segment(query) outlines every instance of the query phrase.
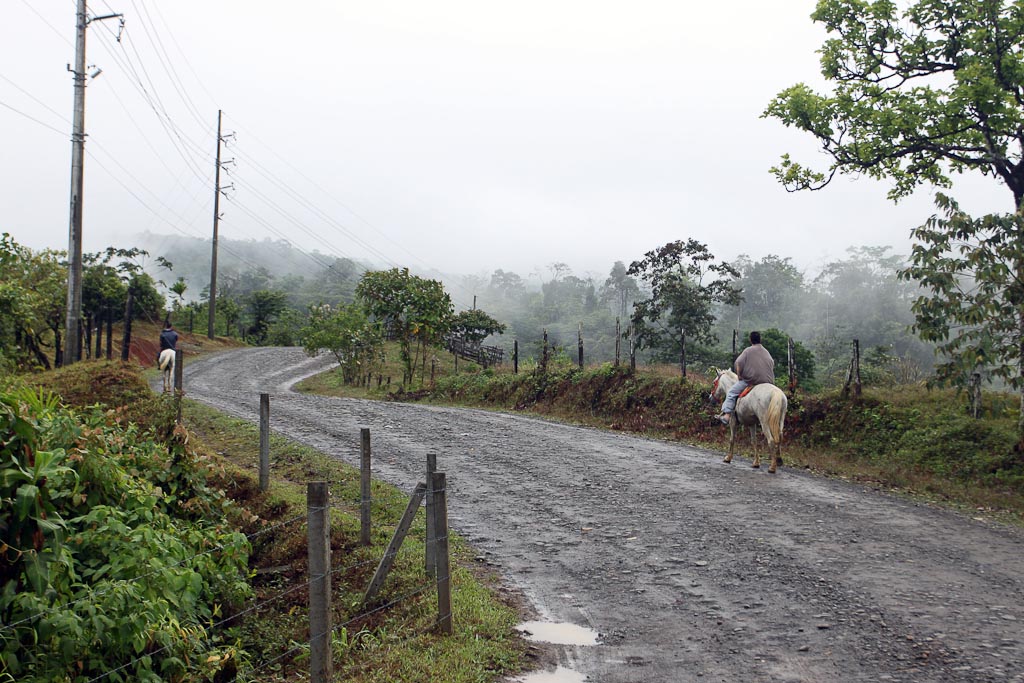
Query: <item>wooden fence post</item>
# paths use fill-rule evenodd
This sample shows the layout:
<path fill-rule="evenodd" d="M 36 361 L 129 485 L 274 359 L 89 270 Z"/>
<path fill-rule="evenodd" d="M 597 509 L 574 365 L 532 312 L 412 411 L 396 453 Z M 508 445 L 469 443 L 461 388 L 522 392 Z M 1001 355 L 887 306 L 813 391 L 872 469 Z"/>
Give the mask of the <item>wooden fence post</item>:
<path fill-rule="evenodd" d="M 854 393 L 855 397 L 860 397 L 862 392 L 862 385 L 860 371 L 860 354 L 859 339 L 853 339 L 854 351 Z"/>
<path fill-rule="evenodd" d="M 182 425 L 182 407 L 183 385 L 183 349 L 175 349 L 175 356 L 174 384 L 176 405 L 176 421 L 178 425 Z"/>
<path fill-rule="evenodd" d="M 436 462 L 436 453 L 428 452 L 427 456 L 425 481 L 427 485 L 425 493 L 425 514 L 426 528 L 425 551 L 425 572 L 427 576 L 436 577 L 437 563 L 437 531 L 435 527 L 435 521 L 434 508 L 436 503 L 433 488 L 430 484 L 431 478 L 437 469 Z"/>
<path fill-rule="evenodd" d="M 547 369 L 548 357 L 548 334 L 546 328 L 543 331 L 543 339 L 542 362 L 542 367 L 545 373 Z"/>
<path fill-rule="evenodd" d="M 795 360 L 794 345 L 792 338 L 788 337 L 787 351 L 788 357 L 788 375 L 789 379 L 788 384 L 789 391 L 791 399 L 795 392 L 797 385 L 797 373 Z"/>
<path fill-rule="evenodd" d="M 519 366 L 519 348 L 518 341 L 516 338 L 513 343 L 513 362 L 514 374 L 518 374 Z"/>
<path fill-rule="evenodd" d="M 616 317 L 615 336 L 615 359 L 614 364 L 617 368 L 620 364 L 621 338 L 621 331 L 620 318 Z"/>
<path fill-rule="evenodd" d="M 635 329 L 635 325 L 631 324 L 628 329 L 629 341 L 630 369 L 631 372 L 635 372 L 636 368 L 636 347 L 634 337 Z"/>
<path fill-rule="evenodd" d="M 975 372 L 970 375 L 968 390 L 970 405 L 970 411 L 973 418 L 978 419 L 981 414 L 982 401 L 981 380 L 981 373 Z"/>
<path fill-rule="evenodd" d="M 737 343 L 738 331 L 734 328 L 732 338 L 732 365 L 730 369 L 734 369 L 735 362 L 738 356 L 737 351 Z"/>
<path fill-rule="evenodd" d="M 579 323 L 578 334 L 578 365 L 581 370 L 584 366 L 584 347 L 582 331 L 582 323 Z"/>
<path fill-rule="evenodd" d="M 259 433 L 260 437 L 259 466 L 259 487 L 261 491 L 267 491 L 269 487 L 270 462 L 269 453 L 270 413 L 270 397 L 269 393 L 261 393 L 259 413 L 260 425 Z"/>
<path fill-rule="evenodd" d="M 434 472 L 427 484 L 428 490 L 433 490 L 435 527 L 437 552 L 436 557 L 436 572 L 438 603 L 438 624 L 440 632 L 449 636 L 453 633 L 448 536 L 446 492 L 446 475 L 442 472 Z"/>
<path fill-rule="evenodd" d="M 683 378 L 687 378 L 687 372 L 686 367 L 687 363 L 686 354 L 686 338 L 685 329 L 681 329 L 680 331 L 681 335 L 681 352 L 680 356 L 681 374 Z"/>
<path fill-rule="evenodd" d="M 331 622 L 330 603 L 331 591 L 330 568 L 330 518 L 328 506 L 328 482 L 308 482 L 307 487 L 309 590 L 310 649 L 310 683 L 329 683 L 332 679 L 333 669 L 331 641 Z"/>
<path fill-rule="evenodd" d="M 369 428 L 361 428 L 360 488 L 361 492 L 360 519 L 360 543 L 365 546 L 371 545 L 371 445 Z"/>

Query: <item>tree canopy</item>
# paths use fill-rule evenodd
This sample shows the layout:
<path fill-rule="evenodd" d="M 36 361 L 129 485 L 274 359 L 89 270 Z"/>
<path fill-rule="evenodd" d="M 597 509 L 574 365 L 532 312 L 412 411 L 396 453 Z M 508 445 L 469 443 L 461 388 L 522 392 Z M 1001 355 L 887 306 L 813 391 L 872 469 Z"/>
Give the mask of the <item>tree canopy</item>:
<path fill-rule="evenodd" d="M 628 275 L 637 277 L 649 285 L 651 294 L 649 298 L 635 302 L 633 319 L 637 338 L 641 346 L 657 349 L 667 356 L 676 358 L 680 344 L 680 332 L 685 331 L 687 338 L 698 343 L 710 344 L 715 342 L 712 327 L 715 320 L 713 309 L 714 304 L 734 305 L 739 302 L 740 292 L 732 286 L 733 279 L 739 277 L 739 272 L 726 262 L 717 262 L 705 245 L 694 239 L 684 241 L 678 240 L 646 253 L 643 259 L 633 262 L 627 271 Z"/>
<path fill-rule="evenodd" d="M 1011 190 L 1016 211 L 1024 198 L 1024 55 L 1021 49 L 1024 32 L 1024 4 L 1005 0 L 919 0 L 903 10 L 892 0 L 820 0 L 811 18 L 824 26 L 829 35 L 820 52 L 823 76 L 832 83 L 832 93 L 821 95 L 802 82 L 783 91 L 770 103 L 763 115 L 814 135 L 830 162 L 828 168 L 817 170 L 804 166 L 785 155 L 773 172 L 788 189 L 820 189 L 838 174 L 864 175 L 893 181 L 890 198 L 904 198 L 924 183 L 948 188 L 951 174 L 974 170 L 999 179 Z"/>

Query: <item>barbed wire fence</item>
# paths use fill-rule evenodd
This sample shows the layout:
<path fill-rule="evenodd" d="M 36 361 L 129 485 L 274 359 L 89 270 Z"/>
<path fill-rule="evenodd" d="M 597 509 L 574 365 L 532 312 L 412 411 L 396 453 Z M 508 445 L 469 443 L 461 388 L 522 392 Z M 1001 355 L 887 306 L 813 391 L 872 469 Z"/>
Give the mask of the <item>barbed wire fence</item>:
<path fill-rule="evenodd" d="M 331 509 L 353 514 L 353 501 L 332 502 L 330 488 L 349 483 L 322 475 L 319 481 L 307 482 L 307 511 L 245 535 L 237 534 L 235 539 L 138 576 L 114 582 L 103 589 L 54 606 L 0 627 L 0 639 L 17 638 L 18 629 L 31 628 L 37 620 L 69 611 L 132 584 L 148 581 L 174 570 L 192 567 L 203 557 L 248 547 L 260 538 L 292 529 L 307 536 L 308 568 L 271 595 L 255 599 L 220 620 L 206 625 L 188 644 L 193 650 L 212 643 L 224 630 L 282 600 L 304 592 L 308 593 L 309 637 L 305 642 L 292 641 L 288 648 L 263 661 L 251 662 L 240 672 L 250 677 L 266 673 L 284 662 L 309 652 L 309 680 L 313 683 L 327 683 L 332 675 L 332 640 L 337 634 L 369 622 L 375 616 L 436 591 L 437 599 L 436 616 L 428 627 L 402 635 L 401 642 L 433 631 L 447 636 L 454 633 L 448 539 L 446 473 L 436 471 L 436 454 L 427 455 L 423 481 L 417 483 L 409 495 L 409 503 L 388 546 L 380 556 L 358 561 L 338 562 L 331 556 Z M 402 545 L 421 506 L 425 507 L 424 557 L 409 561 L 423 563 L 423 581 L 380 603 L 377 598 L 400 554 L 413 550 Z M 376 564 L 376 568 L 358 609 L 337 625 L 332 625 L 332 576 L 359 574 Z M 360 523 L 359 546 L 371 547 L 372 508 L 370 430 L 360 429 L 360 483 L 358 501 Z M 89 678 L 86 683 L 99 683 L 106 680 L 130 680 L 142 664 L 150 665 L 155 657 L 183 646 L 179 640 L 155 649 L 149 648 L 120 665 Z M 261 491 L 266 491 L 270 477 L 269 436 L 270 409 L 269 394 L 260 394 L 260 434 L 259 477 Z M 179 351 L 174 391 L 179 404 L 184 393 Z"/>

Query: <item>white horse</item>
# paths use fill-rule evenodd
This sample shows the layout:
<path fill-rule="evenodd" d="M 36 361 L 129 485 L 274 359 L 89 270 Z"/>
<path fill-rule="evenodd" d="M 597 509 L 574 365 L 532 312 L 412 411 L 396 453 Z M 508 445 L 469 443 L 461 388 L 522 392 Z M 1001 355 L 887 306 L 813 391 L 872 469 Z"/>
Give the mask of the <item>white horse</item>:
<path fill-rule="evenodd" d="M 176 354 L 175 350 L 169 349 L 165 349 L 160 352 L 158 365 L 162 373 L 163 381 L 163 389 L 164 393 L 170 393 L 173 388 L 173 375 L 174 371 Z"/>
<path fill-rule="evenodd" d="M 742 398 L 737 401 L 735 410 L 729 423 L 730 431 L 729 451 L 723 462 L 730 463 L 733 457 L 737 423 L 750 427 L 754 459 L 752 467 L 760 468 L 760 455 L 758 451 L 756 433 L 759 423 L 771 450 L 771 463 L 768 473 L 775 473 L 781 461 L 781 442 L 788 401 L 784 392 L 773 384 L 764 383 L 756 385 Z M 710 398 L 722 402 L 729 390 L 738 380 L 736 373 L 730 370 L 720 370 L 714 369 L 717 373 Z"/>

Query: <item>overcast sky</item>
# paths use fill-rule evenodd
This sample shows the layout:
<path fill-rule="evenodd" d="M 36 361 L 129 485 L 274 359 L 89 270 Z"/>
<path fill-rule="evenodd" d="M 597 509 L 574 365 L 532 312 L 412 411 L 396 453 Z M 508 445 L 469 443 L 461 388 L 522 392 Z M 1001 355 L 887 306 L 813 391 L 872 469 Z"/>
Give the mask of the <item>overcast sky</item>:
<path fill-rule="evenodd" d="M 145 231 L 209 238 L 212 227 L 216 111 L 224 109 L 224 131 L 237 134 L 223 155 L 236 161 L 222 183 L 235 185 L 222 205 L 221 236 L 234 239 L 287 239 L 304 250 L 458 273 L 488 274 L 498 267 L 528 276 L 561 261 L 578 273 L 605 276 L 615 260 L 628 262 L 669 241 L 694 237 L 720 257 L 786 255 L 810 273 L 854 245 L 891 245 L 900 254 L 909 250 L 909 231 L 934 213 L 930 189 L 896 205 L 885 198 L 886 184 L 841 178 L 823 192 L 788 194 L 767 171 L 787 151 L 802 161 L 824 160 L 809 137 L 759 117 L 774 94 L 800 80 L 820 85 L 817 54 L 825 33 L 808 19 L 814 0 L 734 0 L 730 3 L 533 1 L 395 2 L 216 0 L 106 0 L 90 5 L 91 15 L 125 13 L 120 43 L 118 20 L 94 21 L 89 28 L 88 63 L 103 71 L 87 89 L 84 231 L 85 250 L 128 245 L 125 235 Z M 75 0 L 4 0 L 0 45 L 0 228 L 31 247 L 67 249 L 72 80 L 65 66 L 74 59 Z M 966 210 L 981 213 L 1012 210 L 1011 194 L 991 179 L 973 179 L 954 191 Z"/>

